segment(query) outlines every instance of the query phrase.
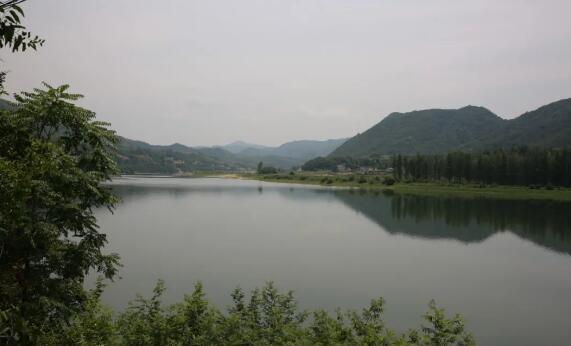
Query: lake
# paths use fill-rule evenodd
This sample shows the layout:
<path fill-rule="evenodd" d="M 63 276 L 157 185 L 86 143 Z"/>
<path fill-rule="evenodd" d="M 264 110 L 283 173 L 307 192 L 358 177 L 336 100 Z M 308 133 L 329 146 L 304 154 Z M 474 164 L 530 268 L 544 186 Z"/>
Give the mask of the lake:
<path fill-rule="evenodd" d="M 461 313 L 480 345 L 564 345 L 571 339 L 571 204 L 563 202 L 452 198 L 388 194 L 265 182 L 211 178 L 182 179 L 126 177 L 114 180 L 112 187 L 123 200 L 113 214 L 101 209 L 97 213 L 102 232 L 107 233 L 109 240 L 107 251 L 120 253 L 124 267 L 120 271 L 121 279 L 109 284 L 103 296 L 104 302 L 118 309 L 124 308 L 137 292 L 149 296 L 158 278 L 165 280 L 167 288 L 164 302 L 173 303 L 192 291 L 194 282 L 201 281 L 210 300 L 222 309 L 230 303 L 230 292 L 238 285 L 248 290 L 273 280 L 280 290 L 294 290 L 301 308 L 361 308 L 367 306 L 371 298 L 382 296 L 387 300 L 385 320 L 389 326 L 401 331 L 418 326 L 430 300 L 434 300 L 450 314 Z"/>

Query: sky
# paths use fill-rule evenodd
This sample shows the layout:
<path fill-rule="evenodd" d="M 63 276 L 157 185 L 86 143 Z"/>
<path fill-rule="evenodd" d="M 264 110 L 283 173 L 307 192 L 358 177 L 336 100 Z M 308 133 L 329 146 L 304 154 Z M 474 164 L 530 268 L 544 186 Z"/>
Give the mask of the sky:
<path fill-rule="evenodd" d="M 556 100 L 571 97 L 571 1 L 566 0 L 164 0 L 28 0 L 23 6 L 27 28 L 47 41 L 38 51 L 12 54 L 4 50 L 0 52 L 4 67 L 9 71 L 7 89 L 11 92 L 34 89 L 43 81 L 53 85 L 71 84 L 71 91 L 86 95 L 80 104 L 96 112 L 99 119 L 109 121 L 120 135 L 156 144 L 217 145 L 239 140 L 266 145 L 276 145 L 297 139 L 323 139 L 349 137 L 364 131 L 390 113 L 430 108 L 458 108 L 467 105 L 484 106 L 504 118 L 512 118 Z"/>

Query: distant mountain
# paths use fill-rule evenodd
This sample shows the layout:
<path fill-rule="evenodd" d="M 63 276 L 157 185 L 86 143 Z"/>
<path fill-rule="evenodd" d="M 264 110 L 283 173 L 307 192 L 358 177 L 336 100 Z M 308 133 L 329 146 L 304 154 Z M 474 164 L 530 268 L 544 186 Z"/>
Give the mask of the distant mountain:
<path fill-rule="evenodd" d="M 310 140 L 302 140 L 285 143 L 274 149 L 274 155 L 284 156 L 302 159 L 309 159 L 321 156 L 327 156 L 347 140 L 347 138 L 343 138 L 341 139 L 331 139 L 322 141 Z"/>
<path fill-rule="evenodd" d="M 255 169 L 259 162 L 263 162 L 265 166 L 273 166 L 280 169 L 290 169 L 296 166 L 300 166 L 306 161 L 314 157 L 327 155 L 346 140 L 339 139 L 320 141 L 306 140 L 289 142 L 276 147 L 272 147 L 239 141 L 222 146 L 204 147 L 191 147 L 178 143 L 167 145 L 154 145 L 141 141 L 119 137 L 117 161 L 123 173 L 150 173 L 165 174 L 201 170 L 226 170 L 230 171 Z M 15 107 L 14 103 L 0 98 L 0 109 L 11 109 Z"/>
<path fill-rule="evenodd" d="M 216 148 L 192 148 L 176 143 L 168 146 L 154 145 L 143 142 L 120 137 L 117 155 L 117 161 L 120 168 L 123 173 L 144 173 L 167 174 L 200 170 L 202 171 L 211 170 L 224 171 L 247 169 L 252 165 L 241 163 L 235 158 L 233 154 L 222 149 Z"/>
<path fill-rule="evenodd" d="M 236 154 L 241 152 L 247 149 L 261 149 L 261 150 L 269 148 L 271 148 L 263 145 L 261 145 L 249 143 L 242 141 L 236 141 L 229 144 L 220 147 L 232 153 Z"/>
<path fill-rule="evenodd" d="M 457 110 L 435 109 L 416 111 L 405 113 L 393 113 L 368 130 L 351 138 L 330 154 L 331 157 L 349 156 L 354 157 L 365 157 L 375 154 L 420 154 L 444 153 L 456 150 L 470 151 L 498 147 L 509 147 L 520 145 L 558 147 L 571 145 L 571 98 L 549 104 L 534 111 L 526 113 L 513 120 L 505 120 L 483 107 L 468 106 Z"/>
<path fill-rule="evenodd" d="M 320 156 L 327 156 L 348 139 L 344 138 L 342 139 L 333 139 L 320 141 L 316 140 L 301 140 L 288 142 L 276 147 L 248 147 L 237 153 L 243 156 L 265 156 L 284 157 L 303 161 Z"/>
<path fill-rule="evenodd" d="M 275 148 L 241 142 L 235 142 L 225 146 L 213 147 L 189 147 L 179 143 L 165 146 L 161 145 L 154 145 L 144 142 L 120 137 L 118 148 L 117 161 L 123 173 L 147 173 L 170 174 L 180 172 L 214 170 L 219 171 L 254 170 L 259 162 L 263 162 L 265 166 L 273 166 L 280 169 L 290 169 L 295 166 L 299 166 L 307 160 L 317 156 L 327 155 L 345 140 L 311 141 L 298 141 L 286 143 Z"/>

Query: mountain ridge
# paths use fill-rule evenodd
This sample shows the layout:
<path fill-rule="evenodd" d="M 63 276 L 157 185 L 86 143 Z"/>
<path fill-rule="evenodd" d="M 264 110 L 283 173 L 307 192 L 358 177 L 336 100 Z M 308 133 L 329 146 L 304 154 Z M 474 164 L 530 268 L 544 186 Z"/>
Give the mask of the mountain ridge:
<path fill-rule="evenodd" d="M 329 154 L 339 144 L 341 140 L 332 140 L 318 141 L 308 140 L 287 142 L 277 147 L 269 147 L 238 141 L 230 143 L 232 152 L 224 146 L 200 147 L 192 147 L 177 143 L 166 145 L 153 145 L 143 141 L 129 139 L 119 136 L 117 161 L 123 173 L 148 173 L 171 174 L 199 170 L 225 171 L 246 170 L 255 169 L 258 163 L 262 162 L 267 166 L 274 166 L 281 169 L 290 169 L 296 166 L 300 166 L 307 160 L 325 153 Z M 240 145 L 244 147 L 241 151 L 236 150 Z"/>
<path fill-rule="evenodd" d="M 264 148 L 248 147 L 237 153 L 246 156 L 262 156 L 266 155 L 282 157 L 287 157 L 295 159 L 306 160 L 320 156 L 326 156 L 347 140 L 347 138 L 343 138 L 339 139 L 317 140 L 296 140 L 287 142 L 275 147 L 262 147 Z"/>
<path fill-rule="evenodd" d="M 225 145 L 220 146 L 216 146 L 222 148 L 233 153 L 237 154 L 241 152 L 246 149 L 251 148 L 261 149 L 270 148 L 269 146 L 255 144 L 239 140 L 237 140 Z"/>
<path fill-rule="evenodd" d="M 424 110 L 417 110 L 405 113 L 393 112 L 365 131 L 352 137 L 331 153 L 328 157 L 366 157 L 371 155 L 418 154 L 431 154 L 444 153 L 457 150 L 471 151 L 502 147 L 509 147 L 525 145 L 534 146 L 571 146 L 571 98 L 556 101 L 525 113 L 514 119 L 503 119 L 484 107 L 470 105 L 457 109 L 444 109 L 436 108 Z"/>

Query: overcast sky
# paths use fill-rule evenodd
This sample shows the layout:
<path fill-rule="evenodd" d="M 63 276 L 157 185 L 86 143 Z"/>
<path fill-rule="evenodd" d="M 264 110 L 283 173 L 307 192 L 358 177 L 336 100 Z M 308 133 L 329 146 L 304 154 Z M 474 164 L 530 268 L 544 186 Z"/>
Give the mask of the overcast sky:
<path fill-rule="evenodd" d="M 1 55 L 9 72 L 7 87 L 11 92 L 38 87 L 42 80 L 55 85 L 66 83 L 87 97 L 80 103 L 97 112 L 99 119 L 110 121 L 119 134 L 157 144 L 183 143 L 190 145 L 224 144 L 236 140 L 273 145 L 296 139 L 321 139 L 347 137 L 366 130 L 391 112 L 430 108 L 457 108 L 468 104 L 484 106 L 507 119 L 555 100 L 571 97 L 571 0 L 282 0 L 153 0 L 28 0 L 24 7 L 27 14 L 25 21 L 29 29 L 46 39 L 46 44 L 36 52 L 12 55 L 2 50 Z"/>

